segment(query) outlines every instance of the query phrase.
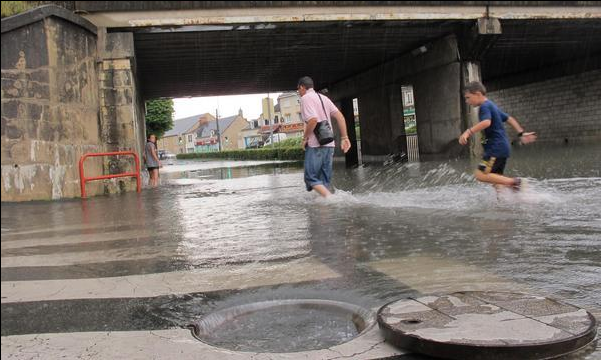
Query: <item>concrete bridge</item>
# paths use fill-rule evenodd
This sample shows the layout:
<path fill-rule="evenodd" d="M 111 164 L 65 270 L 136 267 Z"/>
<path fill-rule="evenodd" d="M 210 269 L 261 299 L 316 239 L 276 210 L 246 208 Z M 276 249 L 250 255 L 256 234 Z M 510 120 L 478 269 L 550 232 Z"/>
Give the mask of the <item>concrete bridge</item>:
<path fill-rule="evenodd" d="M 105 143 L 116 149 L 139 148 L 143 131 L 143 100 L 160 97 L 204 96 L 283 91 L 295 88 L 297 79 L 304 75 L 312 76 L 320 88 L 339 104 L 350 124 L 353 120 L 352 99 L 358 98 L 361 127 L 362 154 L 366 156 L 380 156 L 406 150 L 401 92 L 401 85 L 413 85 L 421 156 L 457 156 L 466 151 L 456 146 L 456 138 L 468 125 L 476 121 L 475 112 L 464 105 L 461 93 L 462 84 L 481 79 L 489 88 L 491 97 L 521 121 L 527 128 L 539 132 L 541 141 L 601 140 L 601 35 L 601 1 L 560 2 L 542 1 L 481 1 L 272 2 L 147 2 L 79 1 L 69 2 L 76 15 L 51 10 L 45 15 L 60 19 L 61 25 L 75 31 L 73 25 L 94 28 L 93 34 L 86 30 L 96 45 L 95 57 L 98 74 L 99 133 Z M 5 57 L 5 35 L 23 28 L 23 19 L 2 20 L 2 72 L 15 66 L 20 50 L 28 57 L 27 49 L 13 46 Z M 348 164 L 357 163 L 355 148 L 346 158 Z M 3 110 L 3 183 L 5 176 L 4 114 Z M 354 126 L 349 126 L 350 136 L 354 137 Z M 3 80 L 3 109 L 5 100 L 5 85 Z"/>

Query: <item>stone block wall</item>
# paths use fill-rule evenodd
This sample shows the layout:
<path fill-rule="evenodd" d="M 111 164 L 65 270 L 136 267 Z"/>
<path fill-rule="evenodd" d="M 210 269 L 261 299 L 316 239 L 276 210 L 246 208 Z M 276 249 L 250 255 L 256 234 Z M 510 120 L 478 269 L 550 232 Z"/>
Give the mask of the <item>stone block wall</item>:
<path fill-rule="evenodd" d="M 553 143 L 601 142 L 601 70 L 594 70 L 581 73 L 497 90 L 489 92 L 488 97 L 498 104 L 504 111 L 513 116 L 528 130 L 538 132 L 538 142 Z M 515 134 L 511 129 L 509 134 Z"/>
<path fill-rule="evenodd" d="M 129 33 L 106 33 L 103 28 L 99 33 L 100 50 L 98 75 L 99 83 L 100 120 L 102 132 L 101 137 L 105 143 L 108 151 L 133 151 L 138 154 L 142 163 L 142 153 L 145 142 L 145 121 L 144 116 L 145 110 L 136 81 L 136 67 L 133 34 Z M 127 172 L 135 171 L 131 157 L 111 157 L 105 159 L 105 167 L 110 173 Z M 123 191 L 134 191 L 136 182 L 126 178 L 120 178 L 105 183 L 105 191 L 111 193 Z"/>
<path fill-rule="evenodd" d="M 78 161 L 83 153 L 104 151 L 104 146 L 100 138 L 100 124 L 98 114 L 99 98 L 98 94 L 96 60 L 96 34 L 88 29 L 55 16 L 51 16 L 5 31 L 3 23 L 2 42 L 2 87 L 1 162 L 2 176 L 1 193 L 2 201 L 47 200 L 80 196 Z M 91 159 L 85 164 L 88 175 L 99 175 L 104 172 L 101 160 Z M 92 195 L 104 192 L 101 184 L 89 183 L 88 194 Z"/>

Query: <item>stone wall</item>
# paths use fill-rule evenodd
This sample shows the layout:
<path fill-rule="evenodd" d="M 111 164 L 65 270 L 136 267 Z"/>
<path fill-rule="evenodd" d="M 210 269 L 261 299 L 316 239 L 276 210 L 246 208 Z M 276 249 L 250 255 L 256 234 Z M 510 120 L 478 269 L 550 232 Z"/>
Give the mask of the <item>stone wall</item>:
<path fill-rule="evenodd" d="M 2 82 L 1 167 L 2 175 L 1 196 L 3 201 L 42 200 L 76 197 L 80 195 L 78 161 L 83 153 L 104 151 L 104 146 L 100 139 L 100 126 L 98 114 L 99 99 L 97 81 L 95 28 L 91 25 L 84 27 L 60 17 L 52 16 L 26 21 L 33 16 L 32 12 L 19 15 L 18 22 L 3 22 L 2 33 Z M 90 159 L 86 164 L 86 172 L 91 175 L 100 175 L 104 171 L 100 160 Z M 92 195 L 104 192 L 100 184 L 89 183 L 88 193 Z"/>
<path fill-rule="evenodd" d="M 594 70 L 578 74 L 560 77 L 528 84 L 505 88 L 489 92 L 488 97 L 495 102 L 506 112 L 516 118 L 525 129 L 538 132 L 538 142 L 556 143 L 565 142 L 586 142 L 601 141 L 601 70 Z"/>
<path fill-rule="evenodd" d="M 133 59 L 127 58 L 123 59 L 104 59 L 99 70 L 100 88 L 100 120 L 102 132 L 101 137 L 105 142 L 107 151 L 133 151 L 138 154 L 142 154 L 143 139 L 145 138 L 145 132 L 143 106 L 136 87 L 133 63 Z M 111 173 L 134 172 L 134 163 L 130 156 L 124 157 L 105 157 L 104 165 Z M 131 191 L 135 189 L 135 183 L 128 178 L 120 178 L 105 183 L 105 191 L 109 193 L 124 191 Z M 142 155 L 139 159 L 142 163 Z"/>

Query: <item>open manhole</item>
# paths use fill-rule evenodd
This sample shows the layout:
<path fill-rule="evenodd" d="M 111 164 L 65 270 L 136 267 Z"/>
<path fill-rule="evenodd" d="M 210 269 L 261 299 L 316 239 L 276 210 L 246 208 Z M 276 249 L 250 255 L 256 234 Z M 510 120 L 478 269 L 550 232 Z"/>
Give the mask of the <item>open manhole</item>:
<path fill-rule="evenodd" d="M 193 334 L 197 339 L 214 346 L 237 351 L 262 352 L 294 352 L 324 349 L 346 342 L 359 335 L 375 324 L 375 313 L 356 305 L 330 300 L 300 299 L 298 300 L 281 300 L 258 302 L 229 308 L 212 313 L 191 324 Z"/>

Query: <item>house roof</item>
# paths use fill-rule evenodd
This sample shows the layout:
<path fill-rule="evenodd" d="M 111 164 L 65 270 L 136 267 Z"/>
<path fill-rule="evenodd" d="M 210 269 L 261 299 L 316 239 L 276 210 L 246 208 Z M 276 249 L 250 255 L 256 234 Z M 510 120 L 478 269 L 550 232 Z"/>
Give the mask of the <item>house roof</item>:
<path fill-rule="evenodd" d="M 175 136 L 189 132 L 203 117 L 208 117 L 210 120 L 210 114 L 206 113 L 175 120 L 173 128 L 165 133 L 163 137 Z"/>
<path fill-rule="evenodd" d="M 217 121 L 209 121 L 201 126 L 197 131 L 197 137 L 210 137 L 213 130 L 217 130 Z M 219 129 L 222 134 L 226 131 L 229 126 L 240 116 L 238 115 L 222 118 L 219 119 Z"/>

